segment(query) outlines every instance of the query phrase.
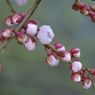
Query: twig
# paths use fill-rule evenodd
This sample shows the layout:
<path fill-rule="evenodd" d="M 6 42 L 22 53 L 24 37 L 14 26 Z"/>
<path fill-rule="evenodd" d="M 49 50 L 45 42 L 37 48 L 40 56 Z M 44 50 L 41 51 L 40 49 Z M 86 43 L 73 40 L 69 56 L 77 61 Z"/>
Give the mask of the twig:
<path fill-rule="evenodd" d="M 41 1 L 42 0 L 36 0 L 33 6 L 26 16 L 20 24 L 15 30 L 19 31 L 25 24 L 27 21 L 32 15 L 37 8 L 39 4 Z M 3 43 L 0 45 L 0 51 L 5 47 L 6 47 L 7 44 L 11 41 L 13 37 L 9 39 L 8 39 Z M 6 0 L 9 6 L 13 9 L 11 5 L 9 0 Z"/>
<path fill-rule="evenodd" d="M 11 10 L 15 13 L 16 13 L 16 12 L 12 6 L 10 0 L 6 0 L 7 3 Z"/>

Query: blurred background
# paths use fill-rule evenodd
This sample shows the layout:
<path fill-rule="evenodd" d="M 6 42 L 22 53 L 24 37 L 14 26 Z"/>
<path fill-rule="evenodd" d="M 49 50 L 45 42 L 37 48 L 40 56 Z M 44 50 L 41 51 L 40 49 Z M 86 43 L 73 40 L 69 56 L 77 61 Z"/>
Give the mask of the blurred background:
<path fill-rule="evenodd" d="M 45 61 L 46 60 L 47 54 L 44 49 L 44 47 L 38 40 L 37 42 L 37 46 L 35 50 L 33 51 L 29 51 L 22 45 L 18 44 L 16 40 L 14 39 L 13 39 L 4 50 L 4 53 L 0 53 L 1 63 L 3 67 L 3 71 L 0 74 L 0 95 L 95 95 L 95 86 L 92 84 L 91 88 L 87 90 L 83 88 L 82 84 L 73 82 L 70 77 L 70 68 L 69 64 L 64 62 L 64 64 L 60 59 L 60 63 L 58 66 L 54 67 L 50 67 Z M 72 4 L 73 4 L 75 0 L 42 0 L 42 1 L 35 12 L 34 13 L 31 18 L 39 21 L 39 25 L 50 25 L 52 28 L 55 34 L 55 38 L 52 40 L 51 45 L 55 42 L 59 42 L 63 44 L 66 48 L 68 50 L 73 49 L 71 48 L 76 47 L 80 48 L 81 52 L 81 56 L 79 60 L 81 61 L 84 66 L 85 67 L 90 68 L 94 68 L 95 70 L 95 23 L 93 23 L 90 19 L 90 17 L 87 17 L 81 14 L 80 13 L 79 11 L 75 12 L 72 8 Z M 5 25 L 4 21 L 6 17 L 8 17 L 10 10 L 6 2 L 6 0 L 0 0 L 0 34 L 4 28 L 8 28 L 9 27 Z M 14 0 L 10 0 L 17 13 L 25 12 L 29 10 L 32 6 L 35 1 L 36 0 L 26 0 L 28 1 L 26 5 L 20 6 L 16 4 Z M 95 4 L 95 1 L 87 0 L 80 0 L 83 2 L 87 4 Z M 13 27 L 16 28 L 16 25 Z M 92 75 L 91 78 L 93 79 Z"/>

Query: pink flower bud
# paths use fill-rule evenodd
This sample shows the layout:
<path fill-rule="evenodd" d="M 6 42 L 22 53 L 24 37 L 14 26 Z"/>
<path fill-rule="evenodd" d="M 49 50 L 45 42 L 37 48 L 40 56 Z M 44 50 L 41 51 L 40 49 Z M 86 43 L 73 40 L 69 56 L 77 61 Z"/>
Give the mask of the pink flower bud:
<path fill-rule="evenodd" d="M 80 10 L 79 9 L 79 8 L 76 2 L 74 2 L 73 6 L 72 4 L 72 9 L 74 9 L 76 11 Z"/>
<path fill-rule="evenodd" d="M 17 4 L 21 6 L 27 3 L 27 0 L 15 0 Z"/>
<path fill-rule="evenodd" d="M 34 38 L 32 36 L 31 39 L 30 37 L 26 43 L 25 42 L 25 47 L 30 51 L 34 50 L 37 45 L 37 44 Z"/>
<path fill-rule="evenodd" d="M 80 61 L 76 60 L 70 65 L 72 66 L 70 66 L 72 71 L 75 72 L 77 72 L 81 70 L 82 68 L 82 63 Z"/>
<path fill-rule="evenodd" d="M 88 77 L 90 76 L 86 76 L 83 80 L 82 82 L 83 86 L 83 88 L 88 89 L 91 87 L 92 83 L 92 80 Z"/>
<path fill-rule="evenodd" d="M 80 56 L 80 49 L 76 47 L 71 50 L 72 56 L 72 58 L 78 59 Z"/>
<path fill-rule="evenodd" d="M 25 43 L 27 40 L 27 35 L 21 32 L 17 32 L 16 30 L 16 38 L 19 44 L 25 44 Z"/>
<path fill-rule="evenodd" d="M 79 82 L 83 79 L 82 78 L 80 73 L 72 73 L 71 75 L 71 79 L 75 82 Z"/>
<path fill-rule="evenodd" d="M 66 51 L 62 52 L 64 51 L 60 51 L 63 63 L 64 62 L 70 62 L 71 61 L 71 57 L 69 53 Z"/>
<path fill-rule="evenodd" d="M 90 6 L 86 4 L 84 4 L 84 8 L 88 11 L 90 11 Z"/>
<path fill-rule="evenodd" d="M 44 25 L 40 27 L 39 30 L 39 31 L 37 35 L 37 39 L 43 44 L 49 44 L 51 42 L 55 35 L 54 34 L 50 26 L 46 25 Z"/>
<path fill-rule="evenodd" d="M 50 65 L 51 66 L 57 66 L 59 63 L 59 59 L 57 55 L 56 54 L 52 54 L 48 56 L 46 60 L 46 63 Z"/>
<path fill-rule="evenodd" d="M 91 10 L 94 12 L 95 12 L 95 5 L 90 5 Z"/>
<path fill-rule="evenodd" d="M 86 16 L 89 14 L 89 11 L 84 8 L 83 8 L 79 10 L 81 11 L 80 12 Z"/>
<path fill-rule="evenodd" d="M 65 46 L 64 46 L 58 42 L 55 42 L 53 45 L 55 48 L 56 49 L 59 51 L 65 51 Z"/>
<path fill-rule="evenodd" d="M 92 69 L 90 70 L 92 75 L 95 75 L 95 69 Z"/>
<path fill-rule="evenodd" d="M 11 26 L 12 26 L 14 25 L 11 14 L 10 16 L 8 16 L 5 20 L 6 25 Z"/>
<path fill-rule="evenodd" d="M 0 44 L 2 44 L 3 43 L 5 39 L 1 33 L 0 35 Z"/>
<path fill-rule="evenodd" d="M 90 10 L 88 15 L 91 17 L 95 16 L 95 12 L 94 12 Z"/>
<path fill-rule="evenodd" d="M 6 38 L 8 38 L 12 37 L 13 33 L 13 28 L 9 28 L 11 29 L 4 29 L 2 33 L 2 35 Z"/>
<path fill-rule="evenodd" d="M 84 3 L 78 0 L 77 3 L 77 4 L 79 8 L 80 9 L 84 8 Z"/>
<path fill-rule="evenodd" d="M 31 36 L 36 34 L 37 33 L 38 25 L 32 23 L 28 23 L 25 27 L 25 29 L 27 33 L 27 34 Z"/>
<path fill-rule="evenodd" d="M 18 25 L 22 22 L 23 19 L 26 14 L 27 13 L 22 13 L 20 14 L 14 14 L 12 18 L 14 23 Z"/>

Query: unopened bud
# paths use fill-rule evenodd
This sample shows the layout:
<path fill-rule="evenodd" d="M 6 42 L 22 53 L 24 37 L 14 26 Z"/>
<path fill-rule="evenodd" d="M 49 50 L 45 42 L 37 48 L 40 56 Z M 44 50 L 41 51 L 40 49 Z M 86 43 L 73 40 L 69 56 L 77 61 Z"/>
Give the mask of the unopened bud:
<path fill-rule="evenodd" d="M 51 66 L 57 66 L 59 63 L 59 59 L 57 55 L 56 54 L 52 54 L 48 56 L 46 60 L 46 63 L 50 65 Z"/>
<path fill-rule="evenodd" d="M 72 71 L 75 72 L 77 72 L 81 70 L 82 68 L 82 63 L 80 61 L 76 60 L 70 65 Z"/>
<path fill-rule="evenodd" d="M 19 44 L 25 44 L 25 43 L 27 40 L 27 35 L 21 32 L 17 32 L 16 30 L 16 36 L 15 36 Z"/>
<path fill-rule="evenodd" d="M 70 62 L 71 61 L 71 57 L 69 53 L 66 51 L 62 52 L 64 51 L 60 51 L 63 63 L 64 62 Z"/>
<path fill-rule="evenodd" d="M 72 73 L 71 75 L 71 79 L 75 82 L 79 82 L 83 79 L 82 78 L 80 73 Z"/>
<path fill-rule="evenodd" d="M 55 42 L 53 45 L 55 48 L 56 49 L 59 51 L 65 51 L 65 46 L 64 46 L 58 42 Z"/>
<path fill-rule="evenodd" d="M 88 77 L 90 76 L 87 76 L 82 80 L 83 88 L 88 89 L 91 87 L 92 83 L 92 80 Z"/>
<path fill-rule="evenodd" d="M 72 56 L 72 58 L 78 59 L 80 56 L 80 49 L 76 47 L 71 50 Z"/>
<path fill-rule="evenodd" d="M 14 29 L 12 28 L 8 29 L 4 29 L 2 33 L 2 34 L 5 38 L 9 38 L 12 37 Z"/>
<path fill-rule="evenodd" d="M 29 50 L 27 51 L 31 51 L 34 50 L 37 45 L 37 44 L 34 38 L 32 37 L 30 38 L 28 38 L 27 42 L 26 40 L 25 47 Z"/>
<path fill-rule="evenodd" d="M 14 25 L 11 14 L 10 16 L 8 16 L 5 20 L 6 25 L 11 26 L 12 26 Z"/>

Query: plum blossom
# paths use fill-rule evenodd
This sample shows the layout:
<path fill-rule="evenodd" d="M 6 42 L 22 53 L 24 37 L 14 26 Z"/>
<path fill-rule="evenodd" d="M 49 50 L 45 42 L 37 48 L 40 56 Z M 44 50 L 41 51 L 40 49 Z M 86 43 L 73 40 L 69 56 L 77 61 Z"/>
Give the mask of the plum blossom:
<path fill-rule="evenodd" d="M 37 39 L 43 44 L 49 44 L 51 42 L 55 35 L 54 34 L 52 28 L 51 30 L 51 26 L 45 25 L 44 25 L 40 27 L 37 35 Z"/>

